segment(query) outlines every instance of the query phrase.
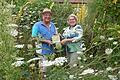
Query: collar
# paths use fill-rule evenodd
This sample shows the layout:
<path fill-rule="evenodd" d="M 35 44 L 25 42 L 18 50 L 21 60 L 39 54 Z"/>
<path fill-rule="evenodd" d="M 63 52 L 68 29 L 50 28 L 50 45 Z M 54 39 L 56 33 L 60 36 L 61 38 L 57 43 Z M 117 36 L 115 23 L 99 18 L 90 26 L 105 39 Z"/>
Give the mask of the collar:
<path fill-rule="evenodd" d="M 75 27 L 76 25 L 76 24 L 73 26 L 69 26 L 69 29 L 71 29 Z"/>
<path fill-rule="evenodd" d="M 40 21 L 41 25 L 45 26 L 46 28 L 46 25 L 42 22 L 44 21 Z M 51 26 L 51 21 L 49 26 L 50 28 Z"/>

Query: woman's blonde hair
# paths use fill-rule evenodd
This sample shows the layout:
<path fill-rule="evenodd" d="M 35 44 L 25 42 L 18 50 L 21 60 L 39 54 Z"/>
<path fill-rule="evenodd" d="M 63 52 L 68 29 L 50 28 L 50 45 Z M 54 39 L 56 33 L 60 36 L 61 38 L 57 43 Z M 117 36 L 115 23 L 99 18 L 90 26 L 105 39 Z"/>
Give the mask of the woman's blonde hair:
<path fill-rule="evenodd" d="M 78 20 L 77 16 L 75 14 L 71 14 L 69 15 L 67 20 L 69 20 L 70 17 L 74 17 L 76 21 Z"/>

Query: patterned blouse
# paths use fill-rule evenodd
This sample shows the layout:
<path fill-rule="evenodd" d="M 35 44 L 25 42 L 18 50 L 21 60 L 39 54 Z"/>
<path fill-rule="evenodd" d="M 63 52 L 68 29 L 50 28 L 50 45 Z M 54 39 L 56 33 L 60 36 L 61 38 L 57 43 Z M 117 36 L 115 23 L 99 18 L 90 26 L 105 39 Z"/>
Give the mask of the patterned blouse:
<path fill-rule="evenodd" d="M 79 25 L 77 25 L 73 27 L 66 27 L 64 30 L 63 35 L 62 33 L 63 38 L 69 39 L 72 38 L 76 40 L 77 42 L 80 38 L 81 40 L 81 38 L 83 35 L 83 30 L 81 26 Z"/>

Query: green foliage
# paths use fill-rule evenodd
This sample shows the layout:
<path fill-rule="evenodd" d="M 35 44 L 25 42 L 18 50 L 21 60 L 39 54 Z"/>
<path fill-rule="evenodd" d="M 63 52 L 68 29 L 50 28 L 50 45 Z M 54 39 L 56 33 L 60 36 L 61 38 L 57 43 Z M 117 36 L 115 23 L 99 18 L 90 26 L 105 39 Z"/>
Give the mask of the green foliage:
<path fill-rule="evenodd" d="M 79 59 L 79 65 L 75 67 L 71 68 L 69 68 L 66 64 L 63 66 L 53 66 L 49 67 L 46 76 L 46 80 L 71 80 L 83 80 L 109 80 L 108 75 L 115 75 L 118 79 L 120 78 L 118 72 L 120 68 L 120 37 L 120 18 L 119 14 L 120 14 L 119 6 L 120 2 L 117 0 L 117 2 L 116 3 L 111 0 L 108 1 L 104 0 L 90 0 L 88 4 L 88 15 L 86 19 L 86 23 L 84 25 L 84 42 L 87 49 L 83 52 L 83 54 L 79 56 L 82 59 Z M 1 15 L 0 22 L 0 74 L 0 80 L 18 80 L 20 79 L 27 80 L 31 79 L 36 80 L 40 77 L 41 77 L 40 73 L 38 73 L 40 69 L 39 70 L 37 66 L 37 62 L 35 62 L 28 64 L 27 63 L 23 65 L 20 67 L 14 68 L 11 65 L 17 54 L 17 57 L 24 57 L 26 61 L 34 57 L 35 57 L 34 52 L 37 48 L 34 48 L 32 43 L 31 32 L 32 27 L 34 23 L 42 19 L 40 14 L 43 9 L 43 8 L 47 7 L 51 9 L 53 13 L 52 21 L 53 21 L 58 29 L 58 32 L 62 32 L 63 28 L 67 26 L 66 21 L 68 15 L 72 13 L 74 8 L 68 2 L 62 3 L 64 4 L 55 3 L 51 0 L 4 0 L 6 1 L 0 0 L 0 17 Z M 90 74 L 82 75 L 81 74 L 84 70 L 90 68 L 91 68 L 95 70 L 94 74 Z M 11 29 L 15 29 L 19 32 L 17 36 L 13 37 L 11 37 L 10 32 Z M 20 48 L 16 50 L 16 49 L 12 47 L 16 45 L 14 44 L 24 44 L 23 48 Z M 14 23 L 15 21 L 18 26 L 19 27 L 7 26 L 10 23 Z M 14 9 L 6 6 L 9 2 L 9 4 L 13 4 L 16 6 Z M 30 68 L 30 64 L 36 64 L 31 68 Z M 112 70 L 108 70 L 106 69 L 112 66 Z M 15 19 L 13 18 L 12 20 L 12 15 L 16 15 Z M 48 56 L 48 58 L 55 57 L 53 56 Z"/>
<path fill-rule="evenodd" d="M 120 16 L 117 15 L 120 14 L 119 9 L 119 4 L 120 2 L 116 0 L 118 2 L 114 3 L 113 4 L 113 0 L 105 1 L 107 0 L 102 0 L 96 1 L 98 0 L 91 0 L 88 6 L 88 15 L 87 20 L 88 18 L 86 25 L 87 23 L 85 30 L 85 43 L 88 49 L 88 50 L 84 52 L 87 54 L 84 54 L 88 57 L 91 55 L 95 56 L 91 59 L 88 58 L 88 61 L 85 62 L 88 64 L 92 61 L 94 62 L 89 66 L 92 67 L 100 69 L 104 69 L 108 67 L 108 66 L 115 67 L 113 68 L 120 66 L 119 64 L 120 62 L 118 58 L 120 58 L 119 51 L 120 53 L 120 43 L 119 45 L 120 39 L 120 32 L 119 34 L 120 28 L 120 20 L 119 22 Z M 106 50 L 107 48 L 111 48 L 113 50 L 111 54 L 106 54 Z M 110 73 L 108 73 L 104 75 L 108 75 Z M 116 65 L 115 62 L 118 62 Z M 117 42 L 116 43 L 116 44 L 113 43 Z M 105 80 L 107 79 L 102 79 Z"/>
<path fill-rule="evenodd" d="M 11 79 L 13 80 L 17 79 L 18 75 L 17 70 L 15 71 L 11 65 L 12 61 L 13 61 L 13 57 L 15 57 L 15 49 L 13 48 L 14 44 L 14 40 L 15 41 L 13 37 L 10 35 L 10 31 L 12 27 L 10 26 L 6 26 L 12 22 L 11 12 L 11 8 L 6 6 L 8 6 L 8 5 L 5 1 L 1 0 L 0 1 L 0 17 L 1 15 L 0 22 L 0 79 L 3 80 L 7 80 Z M 16 77 L 13 77 L 14 76 Z"/>

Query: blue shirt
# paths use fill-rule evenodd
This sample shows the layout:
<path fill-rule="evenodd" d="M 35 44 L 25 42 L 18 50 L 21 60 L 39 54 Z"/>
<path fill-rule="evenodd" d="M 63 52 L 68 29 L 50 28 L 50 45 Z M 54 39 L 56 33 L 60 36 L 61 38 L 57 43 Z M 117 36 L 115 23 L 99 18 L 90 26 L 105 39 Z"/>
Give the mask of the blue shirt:
<path fill-rule="evenodd" d="M 55 33 L 56 35 L 56 29 L 54 23 L 50 22 L 49 29 L 48 29 L 42 21 L 38 21 L 40 22 L 36 22 L 33 26 L 32 31 L 32 37 L 39 37 L 39 35 L 43 38 L 47 40 L 52 40 L 52 37 Z M 54 53 L 54 50 L 52 45 L 42 42 L 42 48 L 41 46 L 42 50 L 42 54 L 49 54 Z"/>

